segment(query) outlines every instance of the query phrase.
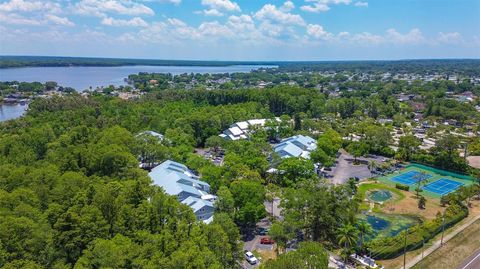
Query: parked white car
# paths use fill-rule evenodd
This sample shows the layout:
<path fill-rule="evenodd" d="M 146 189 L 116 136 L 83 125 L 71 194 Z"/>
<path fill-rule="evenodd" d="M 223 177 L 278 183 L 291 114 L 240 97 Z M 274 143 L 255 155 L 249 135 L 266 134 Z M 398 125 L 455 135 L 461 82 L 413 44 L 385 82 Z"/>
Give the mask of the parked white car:
<path fill-rule="evenodd" d="M 258 259 L 249 251 L 245 251 L 245 255 L 247 262 L 251 264 L 252 265 L 256 264 L 258 263 Z"/>

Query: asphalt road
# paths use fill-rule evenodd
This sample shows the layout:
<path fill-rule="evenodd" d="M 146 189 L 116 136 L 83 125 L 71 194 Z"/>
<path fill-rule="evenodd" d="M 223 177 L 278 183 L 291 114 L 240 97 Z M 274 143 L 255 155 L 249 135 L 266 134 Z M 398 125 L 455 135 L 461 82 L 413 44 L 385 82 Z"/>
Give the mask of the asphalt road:
<path fill-rule="evenodd" d="M 462 263 L 457 269 L 479 269 L 480 267 L 480 249 L 479 249 Z"/>

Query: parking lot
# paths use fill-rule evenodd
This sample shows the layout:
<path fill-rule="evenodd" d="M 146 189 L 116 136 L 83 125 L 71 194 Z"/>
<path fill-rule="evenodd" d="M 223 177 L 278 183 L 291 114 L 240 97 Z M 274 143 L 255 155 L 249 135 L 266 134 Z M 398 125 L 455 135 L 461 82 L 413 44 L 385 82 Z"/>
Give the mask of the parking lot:
<path fill-rule="evenodd" d="M 337 184 L 342 184 L 347 182 L 349 178 L 357 177 L 361 180 L 369 178 L 374 176 L 368 167 L 367 163 L 371 161 L 375 161 L 379 165 L 389 159 L 384 157 L 371 156 L 367 158 L 356 158 L 362 163 L 353 165 L 354 157 L 342 149 L 335 165 L 331 170 L 326 172 L 328 178 L 332 183 Z"/>
<path fill-rule="evenodd" d="M 244 250 L 251 251 L 251 252 L 258 251 L 274 251 L 274 245 L 264 244 L 260 243 L 261 238 L 266 236 L 265 230 L 263 234 L 259 234 L 259 229 L 266 229 L 270 228 L 271 223 L 268 218 L 264 218 L 256 225 L 257 229 L 246 235 L 244 235 Z M 242 268 L 254 268 L 258 266 L 262 262 L 260 257 L 256 256 L 257 259 L 259 259 L 259 263 L 255 265 L 252 265 L 247 262 L 245 258 L 243 259 Z"/>

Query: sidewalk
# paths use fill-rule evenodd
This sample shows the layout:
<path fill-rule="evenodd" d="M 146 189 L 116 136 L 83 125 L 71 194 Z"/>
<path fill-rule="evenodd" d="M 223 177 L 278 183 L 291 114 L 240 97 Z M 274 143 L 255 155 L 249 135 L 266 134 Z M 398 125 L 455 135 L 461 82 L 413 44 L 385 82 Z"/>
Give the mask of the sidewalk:
<path fill-rule="evenodd" d="M 424 251 L 424 255 L 420 254 L 415 257 L 409 261 L 406 265 L 406 269 L 409 269 L 416 265 L 416 264 L 439 248 L 441 247 L 441 240 L 442 239 L 438 240 L 431 246 Z M 469 226 L 473 224 L 476 221 L 480 219 L 480 215 L 476 216 L 460 226 L 451 232 L 444 236 L 444 241 L 443 239 L 444 244 L 454 237 L 459 233 Z"/>

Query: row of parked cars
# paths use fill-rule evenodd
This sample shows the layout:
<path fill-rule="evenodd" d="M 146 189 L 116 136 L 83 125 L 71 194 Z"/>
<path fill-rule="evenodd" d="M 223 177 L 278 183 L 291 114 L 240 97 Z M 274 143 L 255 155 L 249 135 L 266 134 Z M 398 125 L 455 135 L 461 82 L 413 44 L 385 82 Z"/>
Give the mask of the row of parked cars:
<path fill-rule="evenodd" d="M 252 265 L 254 265 L 258 263 L 258 259 L 254 256 L 252 252 L 249 251 L 245 251 L 245 257 L 248 263 L 249 263 Z M 276 242 L 274 240 L 267 236 L 260 238 L 260 244 L 268 245 L 272 245 Z M 268 233 L 268 229 L 265 233 L 262 232 L 263 236 L 264 235 Z"/>
<path fill-rule="evenodd" d="M 267 236 L 269 232 L 269 228 L 265 227 L 257 227 L 255 230 L 254 234 L 257 235 L 262 236 L 260 239 L 260 244 L 267 245 L 272 245 L 275 243 L 274 240 Z M 245 253 L 245 258 L 248 263 L 252 265 L 255 265 L 259 263 L 259 261 L 254 255 L 251 251 L 245 250 L 244 255 Z"/>

